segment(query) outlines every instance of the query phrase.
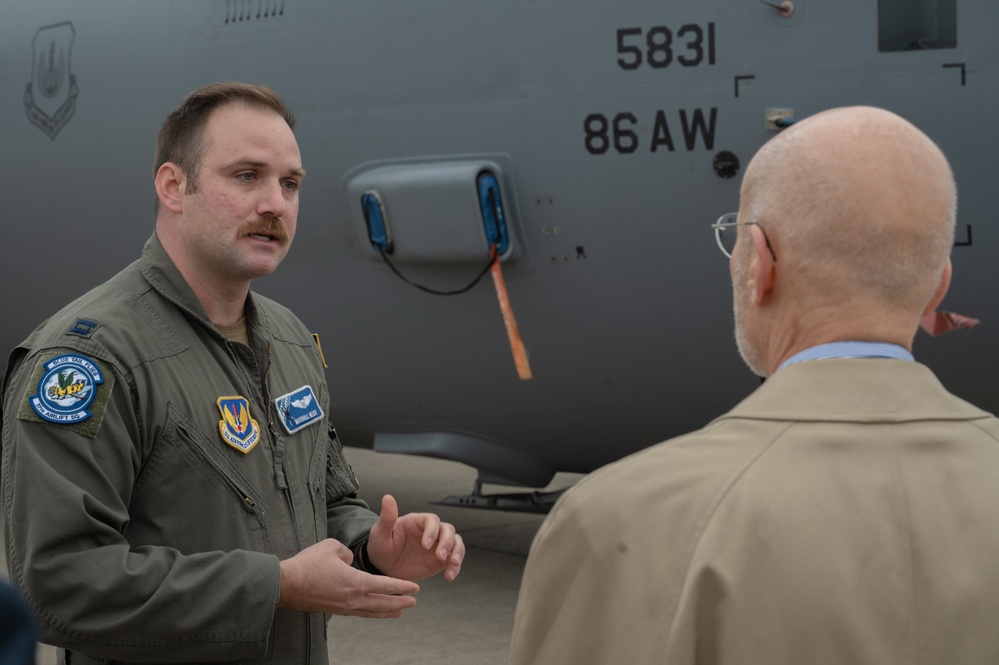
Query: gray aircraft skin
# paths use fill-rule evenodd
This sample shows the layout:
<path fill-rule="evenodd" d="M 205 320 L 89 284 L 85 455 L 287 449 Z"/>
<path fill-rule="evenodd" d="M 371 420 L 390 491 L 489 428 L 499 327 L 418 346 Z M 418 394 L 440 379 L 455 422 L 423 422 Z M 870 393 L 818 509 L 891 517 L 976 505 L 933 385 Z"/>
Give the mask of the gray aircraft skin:
<path fill-rule="evenodd" d="M 755 0 L 642 1 L 298 0 L 0 0 L 0 125 L 2 132 L 5 235 L 0 251 L 3 290 L 0 347 L 10 350 L 47 316 L 135 260 L 153 229 L 152 154 L 155 133 L 166 114 L 196 86 L 219 80 L 253 81 L 276 88 L 300 120 L 297 136 L 308 173 L 302 193 L 297 238 L 285 264 L 253 288 L 293 309 L 319 336 L 328 362 L 332 417 L 346 444 L 455 459 L 480 469 L 480 478 L 542 487 L 556 471 L 586 472 L 669 437 L 701 427 L 752 391 L 760 382 L 743 365 L 733 344 L 730 275 L 709 228 L 719 215 L 737 209 L 740 179 L 752 154 L 778 131 L 774 118 L 803 118 L 830 107 L 863 104 L 885 107 L 911 120 L 939 144 L 953 164 L 960 193 L 953 285 L 941 308 L 982 320 L 979 326 L 935 337 L 919 332 L 913 351 L 953 392 L 990 411 L 999 411 L 997 339 L 999 263 L 996 108 L 999 100 L 999 4 L 993 0 L 796 0 L 782 8 Z M 393 241 L 391 260 L 412 281 L 446 291 L 467 285 L 488 262 L 488 250 L 476 180 L 483 171 L 496 176 L 509 242 L 501 266 L 534 378 L 519 379 L 490 274 L 465 294 L 444 297 L 423 293 L 396 277 L 370 243 L 362 195 L 377 192 Z"/>

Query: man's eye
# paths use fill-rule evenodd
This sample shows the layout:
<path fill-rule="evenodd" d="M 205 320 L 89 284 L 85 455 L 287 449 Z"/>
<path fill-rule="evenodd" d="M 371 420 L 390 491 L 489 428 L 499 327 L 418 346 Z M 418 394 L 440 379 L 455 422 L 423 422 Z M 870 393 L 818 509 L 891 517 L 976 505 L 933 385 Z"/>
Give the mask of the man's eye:
<path fill-rule="evenodd" d="M 242 173 L 237 175 L 237 178 L 245 182 L 250 182 L 254 180 L 256 174 L 250 173 Z"/>
<path fill-rule="evenodd" d="M 286 181 L 282 184 L 287 190 L 292 191 L 298 191 L 300 187 L 300 183 L 296 181 Z"/>

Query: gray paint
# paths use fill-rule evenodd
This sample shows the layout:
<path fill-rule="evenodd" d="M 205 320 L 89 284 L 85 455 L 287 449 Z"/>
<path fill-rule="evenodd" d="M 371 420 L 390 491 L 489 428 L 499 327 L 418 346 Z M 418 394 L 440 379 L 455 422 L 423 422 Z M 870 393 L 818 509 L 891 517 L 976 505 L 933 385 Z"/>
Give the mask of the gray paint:
<path fill-rule="evenodd" d="M 954 165 L 960 189 L 959 240 L 973 226 L 973 245 L 954 248 L 955 280 L 943 307 L 984 321 L 977 329 L 932 339 L 920 332 L 914 350 L 956 393 L 991 411 L 999 411 L 995 325 L 999 319 L 997 239 L 996 134 L 992 126 L 999 79 L 999 5 L 991 0 L 959 1 L 957 48 L 879 53 L 877 2 L 795 0 L 796 14 L 786 19 L 761 3 L 736 0 L 606 2 L 543 0 L 491 3 L 448 0 L 357 2 L 294 0 L 51 1 L 34 3 L 0 0 L 0 115 L 5 236 L 0 251 L 1 347 L 8 350 L 46 316 L 135 258 L 152 228 L 151 159 L 155 132 L 165 114 L 193 87 L 219 79 L 251 80 L 277 88 L 301 120 L 298 135 L 307 171 L 295 247 L 280 270 L 254 287 L 291 307 L 321 336 L 329 367 L 333 417 L 346 443 L 370 447 L 378 434 L 421 445 L 426 433 L 454 434 L 447 454 L 471 464 L 515 471 L 523 454 L 538 460 L 532 467 L 584 472 L 660 440 L 701 426 L 758 385 L 740 361 L 733 343 L 728 265 L 716 248 L 707 225 L 737 205 L 739 177 L 721 178 L 712 169 L 716 154 L 729 150 L 743 165 L 771 135 L 764 119 L 768 108 L 792 109 L 800 118 L 835 105 L 882 105 L 910 119 L 939 143 Z M 535 376 L 529 383 L 517 379 L 495 294 L 487 279 L 462 297 L 432 297 L 404 284 L 371 255 L 354 227 L 344 178 L 366 165 L 468 159 L 501 159 L 506 203 L 516 221 L 518 259 L 504 264 L 506 282 Z M 53 139 L 28 121 L 24 101 L 38 29 L 66 22 L 73 24 L 71 68 L 79 90 L 74 113 Z M 407 275 L 438 289 L 464 284 L 478 269 L 474 264 L 408 264 Z M 677 59 L 693 33 L 677 36 L 684 25 L 714 26 L 715 63 L 684 67 Z M 634 153 L 586 151 L 584 120 L 594 114 L 619 121 L 619 142 Z M 669 26 L 677 51 L 665 69 L 648 66 L 646 37 L 657 26 Z M 716 110 L 712 146 L 700 134 L 688 151 L 682 123 Z M 624 44 L 641 46 L 642 65 L 630 71 L 618 64 L 617 30 L 639 28 Z"/>

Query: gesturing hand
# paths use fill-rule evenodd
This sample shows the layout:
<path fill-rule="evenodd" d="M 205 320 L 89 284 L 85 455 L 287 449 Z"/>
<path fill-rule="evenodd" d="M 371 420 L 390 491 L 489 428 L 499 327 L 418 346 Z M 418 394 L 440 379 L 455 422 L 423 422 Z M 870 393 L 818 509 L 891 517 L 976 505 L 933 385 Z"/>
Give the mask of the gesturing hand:
<path fill-rule="evenodd" d="M 463 541 L 450 523 L 441 522 L 437 515 L 430 513 L 412 513 L 399 517 L 397 503 L 391 495 L 385 495 L 382 500 L 381 514 L 376 524 L 372 527 L 367 545 L 368 559 L 381 571 L 394 577 L 411 580 L 423 579 L 443 570 L 445 579 L 452 580 L 459 574 L 465 553 Z"/>
<path fill-rule="evenodd" d="M 353 556 L 348 548 L 336 540 L 326 539 L 307 548 L 290 558 L 280 562 L 280 596 L 277 607 L 306 612 L 316 612 L 373 618 L 399 618 L 404 610 L 415 605 L 417 601 L 410 595 L 419 591 L 419 586 L 411 581 L 369 574 L 351 567 Z"/>

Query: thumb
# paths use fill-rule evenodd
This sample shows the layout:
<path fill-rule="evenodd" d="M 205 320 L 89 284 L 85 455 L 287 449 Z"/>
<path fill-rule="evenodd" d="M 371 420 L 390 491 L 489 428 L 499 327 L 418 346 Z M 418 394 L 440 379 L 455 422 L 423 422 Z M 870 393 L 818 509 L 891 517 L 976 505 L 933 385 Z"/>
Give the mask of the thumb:
<path fill-rule="evenodd" d="M 383 496 L 381 504 L 381 512 L 379 516 L 378 521 L 371 531 L 379 530 L 385 532 L 391 532 L 399 516 L 398 506 L 393 496 L 387 494 Z"/>

